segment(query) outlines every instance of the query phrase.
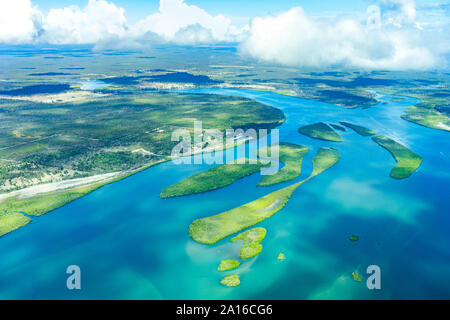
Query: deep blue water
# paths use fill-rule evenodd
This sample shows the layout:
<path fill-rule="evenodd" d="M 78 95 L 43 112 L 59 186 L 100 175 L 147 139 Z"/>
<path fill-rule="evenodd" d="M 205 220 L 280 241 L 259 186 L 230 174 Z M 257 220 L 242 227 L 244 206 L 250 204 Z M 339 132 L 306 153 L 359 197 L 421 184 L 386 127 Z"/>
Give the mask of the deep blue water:
<path fill-rule="evenodd" d="M 42 94 L 56 94 L 64 92 L 70 90 L 70 85 L 66 84 L 39 84 L 37 85 L 31 85 L 23 87 L 17 89 L 7 90 L 0 90 L 0 95 L 13 96 L 31 95 Z"/>
<path fill-rule="evenodd" d="M 291 183 L 265 188 L 255 186 L 261 177 L 253 175 L 217 191 L 180 198 L 161 200 L 158 195 L 162 189 L 194 173 L 207 169 L 208 165 L 176 165 L 170 162 L 158 165 L 121 181 L 106 186 L 70 204 L 38 218 L 27 226 L 0 238 L 0 299 L 159 299 L 363 299 L 450 298 L 450 209 L 449 192 L 450 142 L 449 133 L 423 127 L 401 120 L 400 115 L 405 107 L 418 102 L 413 98 L 393 103 L 388 96 L 379 96 L 386 104 L 380 104 L 369 109 L 348 110 L 337 106 L 270 93 L 239 90 L 201 89 L 187 92 L 217 93 L 244 96 L 282 109 L 288 118 L 280 128 L 280 140 L 310 146 L 311 150 L 304 161 L 301 175 L 296 181 L 307 177 L 312 169 L 311 158 L 320 146 L 335 146 L 341 154 L 341 161 L 334 167 L 300 187 L 283 210 L 258 225 L 267 228 L 267 236 L 262 243 L 264 247 L 260 255 L 242 264 L 236 272 L 241 275 L 241 286 L 228 289 L 219 284 L 221 278 L 231 272 L 217 272 L 216 268 L 222 259 L 237 258 L 239 248 L 227 238 L 212 246 L 195 243 L 188 236 L 188 226 L 194 219 L 219 213 L 251 201 Z M 389 153 L 367 137 L 361 137 L 351 130 L 340 132 L 344 142 L 336 143 L 314 140 L 297 133 L 298 127 L 320 121 L 336 123 L 346 121 L 365 126 L 391 137 L 408 146 L 424 158 L 423 164 L 410 178 L 400 181 L 389 178 L 389 173 L 395 162 Z M 351 272 L 357 271 L 365 276 L 365 269 L 372 264 L 380 265 L 382 291 L 372 291 L 351 279 Z M 82 272 L 82 291 L 66 290 L 66 267 L 73 264 L 80 265 Z M 360 240 L 352 244 L 348 239 L 351 234 L 359 234 Z M 280 251 L 288 258 L 282 262 L 276 261 Z"/>

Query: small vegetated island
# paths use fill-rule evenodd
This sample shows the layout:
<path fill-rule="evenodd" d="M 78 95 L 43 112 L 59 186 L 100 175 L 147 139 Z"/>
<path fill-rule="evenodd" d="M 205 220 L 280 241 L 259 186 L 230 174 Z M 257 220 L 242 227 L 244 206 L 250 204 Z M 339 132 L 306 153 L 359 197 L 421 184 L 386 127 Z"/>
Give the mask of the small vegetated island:
<path fill-rule="evenodd" d="M 338 133 L 331 127 L 325 123 L 321 122 L 320 122 L 313 124 L 304 126 L 298 129 L 298 132 L 302 134 L 311 138 L 328 141 L 336 142 L 340 142 L 343 140 L 342 139 Z"/>
<path fill-rule="evenodd" d="M 255 164 L 250 163 L 248 158 L 239 160 L 224 164 L 193 175 L 179 182 L 164 189 L 160 194 L 161 198 L 169 198 L 207 192 L 225 187 L 232 184 L 238 180 L 258 172 L 269 166 L 259 161 Z M 299 176 L 301 171 L 302 158 L 309 152 L 307 147 L 290 143 L 280 143 L 279 148 L 279 159 L 286 165 L 274 175 L 264 175 L 258 185 L 263 186 L 268 186 L 291 180 Z"/>
<path fill-rule="evenodd" d="M 236 260 L 222 260 L 218 268 L 218 271 L 226 271 L 231 270 L 237 268 L 240 264 L 240 262 Z"/>
<path fill-rule="evenodd" d="M 347 122 L 340 122 L 343 126 L 347 127 L 353 130 L 357 133 L 362 136 L 372 136 L 376 134 L 376 132 L 372 130 L 365 127 Z"/>
<path fill-rule="evenodd" d="M 371 138 L 382 147 L 389 151 L 398 163 L 390 172 L 390 176 L 395 179 L 404 179 L 408 177 L 419 167 L 422 162 L 422 157 L 406 147 L 399 143 L 385 136 L 376 136 Z"/>
<path fill-rule="evenodd" d="M 270 217 L 284 207 L 293 193 L 299 186 L 333 166 L 339 161 L 340 157 L 339 153 L 326 148 L 321 148 L 313 158 L 313 170 L 310 176 L 304 180 L 287 187 L 271 193 L 261 198 L 236 208 L 217 215 L 196 220 L 189 226 L 189 234 L 196 242 L 207 244 L 213 244 L 230 235 L 252 226 Z"/>
<path fill-rule="evenodd" d="M 267 232 L 265 228 L 260 227 L 254 228 L 241 233 L 231 239 L 231 242 L 242 241 L 243 245 L 240 250 L 239 254 L 241 259 L 249 259 L 257 255 L 261 252 L 263 247 L 260 243 L 265 237 Z"/>
<path fill-rule="evenodd" d="M 240 179 L 253 174 L 261 170 L 265 166 L 259 161 L 255 164 L 249 163 L 249 159 L 244 159 L 242 162 L 236 161 L 221 165 L 193 175 L 175 184 L 164 189 L 161 193 L 161 198 L 167 198 L 202 193 L 225 187 Z"/>
<path fill-rule="evenodd" d="M 285 166 L 279 170 L 276 174 L 272 175 L 264 175 L 258 184 L 258 186 L 269 186 L 277 184 L 291 180 L 299 176 L 301 172 L 301 167 L 303 158 L 305 157 L 309 150 L 309 148 L 305 146 L 288 143 L 279 143 L 279 159 Z M 263 148 L 268 150 L 268 147 Z M 261 155 L 261 149 L 260 152 Z"/>
<path fill-rule="evenodd" d="M 222 284 L 229 287 L 235 287 L 239 285 L 240 283 L 240 279 L 239 275 L 231 275 L 226 277 L 221 280 L 221 284 Z"/>

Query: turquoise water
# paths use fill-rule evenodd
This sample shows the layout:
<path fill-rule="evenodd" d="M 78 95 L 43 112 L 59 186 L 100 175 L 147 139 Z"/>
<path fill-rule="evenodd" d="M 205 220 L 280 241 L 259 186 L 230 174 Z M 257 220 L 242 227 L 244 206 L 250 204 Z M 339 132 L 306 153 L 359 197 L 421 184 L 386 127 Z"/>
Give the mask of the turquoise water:
<path fill-rule="evenodd" d="M 241 180 L 226 188 L 204 194 L 165 200 L 158 198 L 162 189 L 194 173 L 207 169 L 209 165 L 176 165 L 170 162 L 158 165 L 121 181 L 106 186 L 70 204 L 36 219 L 30 225 L 0 238 L 0 299 L 301 299 L 361 299 L 450 298 L 450 214 L 449 188 L 450 146 L 449 133 L 419 126 L 399 119 L 403 108 L 418 101 L 410 98 L 399 102 L 391 102 L 389 96 L 378 96 L 388 104 L 381 104 L 365 110 L 349 110 L 333 105 L 270 93 L 239 90 L 200 89 L 187 92 L 217 93 L 249 97 L 282 109 L 288 119 L 280 128 L 280 140 L 306 145 L 312 148 L 304 161 L 302 175 L 296 181 L 307 177 L 312 169 L 311 158 L 319 147 L 337 146 L 342 160 L 334 167 L 300 187 L 284 209 L 259 225 L 267 228 L 267 236 L 262 243 L 264 247 L 260 255 L 242 264 L 236 272 L 241 275 L 241 286 L 228 289 L 219 284 L 222 277 L 233 273 L 216 271 L 219 261 L 237 257 L 239 248 L 227 238 L 212 246 L 195 243 L 188 237 L 187 229 L 192 220 L 222 212 L 258 198 L 289 183 L 268 188 L 256 187 L 259 177 L 254 175 Z M 389 178 L 389 171 L 395 163 L 390 154 L 366 137 L 362 137 L 350 130 L 341 134 L 344 142 L 334 143 L 314 140 L 297 133 L 298 127 L 318 121 L 332 122 L 347 121 L 359 124 L 396 139 L 423 156 L 423 164 L 410 178 L 399 181 Z M 373 263 L 381 267 L 381 291 L 371 291 L 351 279 L 351 272 L 356 271 L 366 276 L 365 269 Z M 82 291 L 66 290 L 66 267 L 73 264 L 80 265 L 82 272 Z M 360 240 L 352 244 L 348 239 L 351 234 L 359 234 Z M 288 258 L 282 262 L 276 261 L 280 251 Z"/>

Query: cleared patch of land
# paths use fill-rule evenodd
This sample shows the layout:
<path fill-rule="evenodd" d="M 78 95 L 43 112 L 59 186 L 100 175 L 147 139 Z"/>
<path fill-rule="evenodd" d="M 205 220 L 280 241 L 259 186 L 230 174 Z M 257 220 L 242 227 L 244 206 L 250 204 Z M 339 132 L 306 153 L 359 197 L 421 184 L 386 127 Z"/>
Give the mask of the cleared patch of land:
<path fill-rule="evenodd" d="M 8 193 L 0 194 L 0 202 L 8 198 L 13 198 L 15 197 L 20 199 L 38 197 L 50 193 L 54 193 L 64 191 L 71 189 L 78 188 L 99 183 L 104 183 L 117 178 L 125 174 L 121 172 L 117 172 L 115 173 L 111 173 L 87 177 L 68 180 L 38 185 L 14 191 Z"/>
<path fill-rule="evenodd" d="M 197 242 L 208 244 L 213 244 L 230 235 L 252 226 L 270 217 L 284 207 L 295 190 L 301 185 L 334 165 L 338 162 L 340 157 L 338 153 L 329 149 L 321 148 L 313 158 L 313 171 L 307 179 L 271 193 L 263 197 L 256 200 L 220 214 L 196 220 L 189 226 L 189 234 Z"/>
<path fill-rule="evenodd" d="M 245 159 L 245 163 L 241 164 L 237 161 L 221 165 L 193 175 L 175 184 L 164 189 L 161 193 L 161 198 L 167 198 L 187 195 L 207 192 L 225 187 L 240 179 L 253 174 L 261 170 L 265 166 L 259 162 L 255 164 L 249 163 L 248 159 Z"/>
<path fill-rule="evenodd" d="M 397 162 L 397 165 L 390 171 L 390 176 L 395 179 L 403 179 L 408 177 L 419 167 L 422 162 L 422 157 L 406 147 L 399 143 L 385 136 L 376 136 L 371 138 L 381 146 L 390 152 Z"/>
<path fill-rule="evenodd" d="M 376 134 L 376 132 L 372 130 L 365 127 L 347 122 L 345 122 L 341 121 L 340 123 L 344 126 L 349 128 L 353 130 L 357 133 L 362 136 L 372 136 Z"/>
<path fill-rule="evenodd" d="M 279 143 L 279 160 L 286 165 L 273 175 L 267 175 L 263 176 L 257 186 L 269 186 L 288 181 L 293 179 L 299 176 L 301 172 L 302 161 L 305 156 L 308 152 L 308 147 L 289 143 Z M 268 147 L 264 147 L 266 148 L 266 155 Z"/>
<path fill-rule="evenodd" d="M 298 129 L 298 132 L 304 135 L 312 138 L 317 139 L 328 141 L 338 142 L 342 141 L 342 139 L 338 133 L 332 128 L 328 125 L 322 122 L 321 122 L 310 125 L 307 125 L 302 127 Z"/>
<path fill-rule="evenodd" d="M 31 222 L 31 218 L 27 217 L 24 215 L 20 213 L 11 213 L 7 212 L 9 213 L 4 213 L 0 215 L 0 237 L 6 234 L 26 225 Z M 2 212 L 4 211 L 0 209 Z"/>

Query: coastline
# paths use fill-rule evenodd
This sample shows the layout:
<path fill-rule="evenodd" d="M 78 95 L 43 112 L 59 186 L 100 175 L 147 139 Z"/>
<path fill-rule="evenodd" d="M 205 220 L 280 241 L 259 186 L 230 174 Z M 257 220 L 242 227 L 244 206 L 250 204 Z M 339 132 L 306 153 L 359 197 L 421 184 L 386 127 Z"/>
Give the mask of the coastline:
<path fill-rule="evenodd" d="M 69 204 L 74 201 L 81 198 L 102 187 L 109 184 L 120 181 L 140 172 L 162 163 L 174 160 L 170 155 L 165 158 L 149 164 L 135 170 L 129 171 L 116 172 L 93 176 L 68 180 L 59 182 L 37 185 L 3 194 L 0 194 L 0 212 L 7 212 L 11 206 L 10 202 L 17 202 L 29 200 L 37 202 L 44 197 L 59 196 L 63 197 L 67 194 L 67 199 L 59 200 L 55 203 L 44 209 L 40 208 L 33 213 L 25 210 L 16 210 L 12 212 L 8 212 L 8 214 L 26 214 L 28 217 L 38 217 Z M 217 146 L 211 145 L 198 152 L 185 153 L 182 157 L 188 157 L 200 153 L 207 153 L 215 151 L 223 151 L 229 149 L 226 144 L 222 144 L 222 148 L 217 149 Z M 240 136 L 236 138 L 233 148 L 251 141 L 253 139 Z M 28 222 L 21 226 L 12 228 L 0 236 L 0 238 L 31 223 L 31 218 Z M 32 203 L 30 207 L 36 206 Z"/>
<path fill-rule="evenodd" d="M 35 194 L 27 197 L 23 195 L 21 198 L 17 198 L 18 196 L 14 194 L 27 189 L 31 189 L 34 190 L 39 189 L 40 185 L 20 190 L 15 191 L 2 195 L 3 196 L 0 201 L 0 209 L 7 210 L 3 207 L 10 200 L 22 200 L 33 199 L 37 200 L 43 197 L 80 191 L 79 194 L 66 201 L 64 201 L 57 205 L 44 210 L 36 214 L 32 214 L 27 212 L 16 212 L 6 213 L 9 215 L 22 214 L 20 215 L 26 214 L 29 219 L 27 223 L 20 226 L 15 226 L 8 231 L 0 235 L 0 238 L 32 222 L 30 217 L 38 217 L 64 206 L 106 185 L 123 180 L 135 174 L 150 168 L 154 166 L 172 160 L 167 158 L 152 163 L 135 170 L 129 172 L 125 172 L 121 175 L 116 175 L 105 180 L 90 182 L 92 183 L 82 184 L 71 188 L 57 189 L 48 192 Z M 114 173 L 110 173 L 109 176 L 114 175 Z M 82 178 L 77 180 L 85 179 L 87 178 Z"/>

